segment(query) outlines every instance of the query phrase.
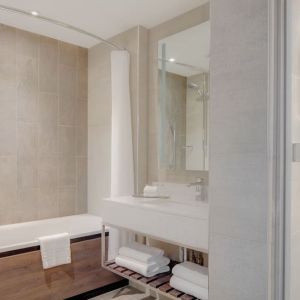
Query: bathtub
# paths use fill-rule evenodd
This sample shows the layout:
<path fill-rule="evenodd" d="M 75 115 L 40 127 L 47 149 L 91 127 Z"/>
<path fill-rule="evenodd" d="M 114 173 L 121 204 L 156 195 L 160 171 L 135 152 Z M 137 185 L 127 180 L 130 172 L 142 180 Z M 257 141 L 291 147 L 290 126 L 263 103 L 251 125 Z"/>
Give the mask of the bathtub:
<path fill-rule="evenodd" d="M 78 296 L 83 299 L 87 299 L 101 294 L 128 284 L 128 282 L 103 268 L 101 264 L 101 242 L 102 218 L 86 214 L 71 216 L 0 226 L 0 288 L 1 300 L 19 300 L 65 299 Z M 72 263 L 45 270 L 43 269 L 42 264 L 38 237 L 59 233 L 68 232 L 71 238 L 71 251 Z M 108 239 L 108 232 L 106 232 L 106 239 Z"/>
<path fill-rule="evenodd" d="M 85 214 L 80 215 L 76 215 L 64 217 L 21 223 L 0 226 L 0 253 L 2 253 L 34 247 L 39 245 L 37 238 L 43 236 L 66 232 L 70 234 L 71 239 L 75 239 L 99 234 L 101 233 L 102 219 L 96 216 Z"/>

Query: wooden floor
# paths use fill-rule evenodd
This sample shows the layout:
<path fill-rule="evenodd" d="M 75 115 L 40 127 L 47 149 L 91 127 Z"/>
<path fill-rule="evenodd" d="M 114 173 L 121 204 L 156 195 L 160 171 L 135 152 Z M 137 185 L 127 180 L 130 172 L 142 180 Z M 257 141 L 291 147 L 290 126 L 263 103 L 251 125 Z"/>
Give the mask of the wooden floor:
<path fill-rule="evenodd" d="M 101 242 L 99 237 L 95 239 L 78 242 L 71 245 L 72 255 L 72 264 L 62 266 L 46 270 L 43 270 L 42 265 L 40 251 L 36 251 L 0 258 L 0 300 L 60 300 L 102 287 L 121 280 L 121 277 L 106 270 L 101 267 Z"/>

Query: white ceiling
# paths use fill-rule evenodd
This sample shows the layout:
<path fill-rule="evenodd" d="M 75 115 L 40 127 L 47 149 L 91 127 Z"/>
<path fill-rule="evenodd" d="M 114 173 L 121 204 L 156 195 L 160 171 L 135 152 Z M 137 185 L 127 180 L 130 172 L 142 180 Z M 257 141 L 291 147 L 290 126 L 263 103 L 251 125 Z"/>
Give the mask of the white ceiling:
<path fill-rule="evenodd" d="M 162 44 L 165 44 L 166 50 L 166 59 L 174 58 L 176 62 L 167 62 L 166 67 L 166 71 L 187 77 L 204 72 L 208 72 L 209 70 L 210 37 L 210 22 L 208 21 L 165 38 L 159 41 L 158 53 L 158 57 L 162 59 Z M 161 63 L 159 60 L 159 66 L 161 69 Z"/>
<path fill-rule="evenodd" d="M 208 2 L 208 0 L 0 0 L 0 4 L 28 11 L 37 11 L 42 15 L 63 22 L 70 24 L 107 39 L 119 33 L 138 25 L 141 25 L 150 28 Z M 0 23 L 6 24 L 12 26 L 72 43 L 85 47 L 91 47 L 99 42 L 92 38 L 67 30 L 55 25 L 49 24 L 33 18 L 10 13 L 0 10 Z"/>

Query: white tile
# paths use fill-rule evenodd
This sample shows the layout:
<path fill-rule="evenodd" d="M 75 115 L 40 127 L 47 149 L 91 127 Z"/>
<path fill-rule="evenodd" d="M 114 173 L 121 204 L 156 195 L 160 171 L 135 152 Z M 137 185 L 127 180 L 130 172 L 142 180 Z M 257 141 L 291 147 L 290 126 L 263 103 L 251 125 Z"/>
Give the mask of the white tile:
<path fill-rule="evenodd" d="M 210 170 L 209 195 L 211 219 L 210 244 L 209 252 L 210 266 L 210 300 L 253 300 L 265 300 L 268 296 L 268 248 L 267 243 L 269 207 L 267 150 L 268 140 L 267 124 L 268 78 L 268 1 L 250 0 L 241 1 L 211 1 L 211 66 L 210 135 Z"/>
<path fill-rule="evenodd" d="M 299 297 L 300 293 L 299 277 L 300 271 L 300 255 L 299 257 L 300 249 L 300 232 L 296 233 L 291 238 L 290 267 L 290 275 L 289 273 L 290 279 L 290 288 L 291 286 L 290 295 L 290 299 L 296 299 Z"/>
<path fill-rule="evenodd" d="M 223 236 L 215 234 L 211 239 L 210 248 L 210 259 L 209 264 L 210 284 L 209 288 L 210 292 L 209 300 L 242 300 L 263 300 L 267 299 L 267 295 L 268 259 L 268 248 L 266 243 L 227 238 Z"/>
<path fill-rule="evenodd" d="M 210 204 L 211 232 L 217 233 L 237 238 L 261 241 L 266 241 L 267 237 L 268 216 L 267 185 L 266 159 L 264 155 L 256 154 L 219 154 L 211 157 L 210 166 L 209 200 Z"/>

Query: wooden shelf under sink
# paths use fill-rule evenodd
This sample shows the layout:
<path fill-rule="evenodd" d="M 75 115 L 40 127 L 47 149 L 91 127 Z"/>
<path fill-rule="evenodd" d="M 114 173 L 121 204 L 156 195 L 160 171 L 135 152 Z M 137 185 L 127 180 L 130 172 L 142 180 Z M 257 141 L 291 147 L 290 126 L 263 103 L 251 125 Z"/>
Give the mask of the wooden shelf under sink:
<path fill-rule="evenodd" d="M 170 272 L 159 274 L 155 276 L 151 277 L 146 277 L 129 269 L 117 265 L 114 261 L 104 263 L 103 267 L 112 272 L 116 274 L 139 284 L 153 291 L 157 294 L 163 295 L 172 299 L 193 300 L 201 300 L 173 288 L 169 284 L 172 273 Z M 171 266 L 175 266 L 176 262 L 171 262 Z"/>

